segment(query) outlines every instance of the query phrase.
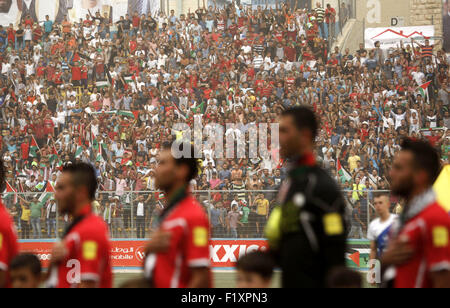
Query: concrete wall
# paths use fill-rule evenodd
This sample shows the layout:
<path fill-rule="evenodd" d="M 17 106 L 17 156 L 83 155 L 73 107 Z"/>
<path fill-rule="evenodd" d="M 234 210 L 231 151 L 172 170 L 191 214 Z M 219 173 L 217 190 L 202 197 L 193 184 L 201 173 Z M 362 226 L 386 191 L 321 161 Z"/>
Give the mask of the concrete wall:
<path fill-rule="evenodd" d="M 443 0 L 356 0 L 356 22 L 352 24 L 351 28 L 347 28 L 337 43 L 338 46 L 350 48 L 352 52 L 359 48 L 359 43 L 364 42 L 363 35 L 365 28 L 386 27 L 391 27 L 392 18 L 396 18 L 399 23 L 397 26 L 416 26 L 435 25 L 435 35 L 441 37 L 443 32 L 442 25 L 442 10 Z"/>
<path fill-rule="evenodd" d="M 399 17 L 404 23 L 397 26 L 436 25 L 436 30 L 439 34 L 439 28 L 442 28 L 442 6 L 443 0 L 357 0 L 356 5 L 357 19 L 361 21 L 365 19 L 365 24 L 367 28 L 376 27 L 391 27 L 391 19 Z"/>
<path fill-rule="evenodd" d="M 170 9 L 175 11 L 175 15 L 178 16 L 181 14 L 187 14 L 190 7 L 190 9 L 192 13 L 196 11 L 199 5 L 203 7 L 203 1 L 201 0 L 160 0 L 162 1 L 161 6 L 166 13 L 170 13 Z M 209 5 L 208 4 L 207 0 L 205 0 L 205 5 Z"/>
<path fill-rule="evenodd" d="M 411 4 L 410 9 L 410 22 L 409 20 L 411 26 L 428 25 L 435 24 L 435 36 L 442 36 L 443 32 L 442 24 L 442 19 L 443 15 L 442 10 L 443 4 L 443 0 L 410 0 Z"/>

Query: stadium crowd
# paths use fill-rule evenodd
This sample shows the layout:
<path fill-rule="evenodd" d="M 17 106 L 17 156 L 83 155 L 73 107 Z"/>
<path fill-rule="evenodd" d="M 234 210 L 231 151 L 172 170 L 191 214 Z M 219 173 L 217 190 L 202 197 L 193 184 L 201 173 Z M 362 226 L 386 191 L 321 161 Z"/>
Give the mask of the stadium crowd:
<path fill-rule="evenodd" d="M 96 11 L 75 23 L 65 19 L 60 25 L 48 19 L 41 24 L 34 24 L 31 18 L 24 18 L 18 26 L 0 27 L 0 67 L 1 153 L 7 168 L 8 192 L 32 192 L 36 194 L 10 195 L 5 199 L 23 238 L 57 237 L 60 231 L 56 226 L 56 202 L 37 193 L 51 191 L 62 165 L 73 159 L 94 163 L 102 192 L 97 195 L 96 210 L 111 227 L 112 237 L 145 236 L 146 231 L 151 230 L 164 206 L 164 196 L 155 191 L 154 171 L 161 143 L 181 137 L 183 132 L 172 130 L 175 123 L 183 122 L 193 126 L 194 119 L 200 119 L 206 131 L 217 130 L 216 124 L 236 123 L 223 134 L 248 137 L 249 124 L 274 123 L 284 109 L 300 104 L 311 105 L 321 119 L 321 130 L 317 140 L 317 154 L 322 164 L 343 185 L 356 230 L 366 229 L 367 207 L 373 190 L 390 190 L 387 178 L 393 156 L 398 151 L 401 138 L 424 136 L 442 151 L 443 163 L 448 162 L 450 133 L 449 96 L 449 61 L 444 51 L 426 42 L 424 46 L 412 40 L 392 49 L 365 49 L 363 43 L 357 51 L 330 49 L 329 40 L 336 35 L 336 10 L 329 5 L 308 11 L 283 4 L 274 9 L 259 7 L 256 11 L 233 3 L 223 8 L 205 6 L 185 15 L 176 16 L 173 10 L 168 16 L 161 12 L 155 16 L 124 16 L 116 23 Z M 201 174 L 192 184 L 204 206 L 209 210 L 214 237 L 258 237 L 274 203 L 278 186 L 286 176 L 286 162 L 263 157 L 255 159 L 216 159 L 213 150 L 203 152 Z M 339 26 L 348 18 L 346 10 L 340 9 Z M 361 231 L 352 237 L 364 237 Z"/>

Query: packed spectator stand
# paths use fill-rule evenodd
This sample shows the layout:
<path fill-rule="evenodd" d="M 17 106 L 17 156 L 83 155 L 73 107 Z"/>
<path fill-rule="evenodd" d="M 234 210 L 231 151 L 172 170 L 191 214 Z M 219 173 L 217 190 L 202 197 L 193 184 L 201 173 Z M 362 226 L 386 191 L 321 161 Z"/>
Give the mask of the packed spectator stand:
<path fill-rule="evenodd" d="M 164 196 L 156 191 L 154 173 L 160 144 L 179 138 L 182 132 L 172 130 L 175 123 L 183 122 L 193 126 L 194 120 L 200 119 L 206 131 L 217 129 L 216 124 L 236 123 L 236 127 L 223 133 L 248 136 L 250 124 L 275 123 L 282 110 L 298 104 L 310 105 L 318 114 L 322 125 L 317 141 L 317 153 L 320 162 L 343 186 L 350 213 L 356 208 L 366 208 L 362 220 L 369 219 L 371 193 L 378 190 L 389 190 L 388 172 L 402 136 L 424 137 L 441 150 L 444 164 L 449 162 L 450 119 L 449 110 L 449 59 L 439 45 L 422 45 L 414 41 L 403 43 L 394 49 L 365 49 L 363 43 L 357 51 L 331 48 L 330 40 L 335 40 L 336 31 L 324 31 L 323 23 L 334 23 L 336 12 L 332 7 L 317 7 L 309 11 L 282 4 L 275 8 L 259 7 L 255 10 L 233 4 L 222 8 L 206 6 L 186 15 L 160 13 L 155 16 L 123 16 L 116 24 L 96 11 L 78 23 L 66 19 L 60 24 L 47 20 L 40 25 L 25 17 L 18 26 L 0 27 L 0 65 L 1 155 L 7 167 L 7 187 L 4 195 L 5 201 L 16 221 L 22 238 L 58 237 L 68 217 L 58 217 L 51 195 L 60 167 L 65 163 L 76 159 L 95 164 L 100 186 L 95 210 L 110 224 L 113 237 L 145 237 L 155 223 L 164 205 Z M 264 224 L 275 202 L 278 186 L 286 175 L 286 161 L 273 161 L 266 158 L 216 159 L 213 151 L 205 151 L 200 163 L 203 171 L 192 185 L 202 203 L 209 211 L 215 237 L 261 237 Z"/>

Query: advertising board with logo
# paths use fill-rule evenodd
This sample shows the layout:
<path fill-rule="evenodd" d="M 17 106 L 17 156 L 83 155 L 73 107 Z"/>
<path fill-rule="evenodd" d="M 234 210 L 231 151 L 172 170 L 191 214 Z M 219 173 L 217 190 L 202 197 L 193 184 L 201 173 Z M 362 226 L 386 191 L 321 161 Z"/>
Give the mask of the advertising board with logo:
<path fill-rule="evenodd" d="M 400 27 L 378 28 L 367 28 L 365 31 L 365 48 L 371 49 L 375 47 L 375 43 L 379 41 L 381 49 L 398 48 L 401 42 L 406 46 L 407 44 L 411 45 L 411 39 L 414 39 L 418 44 L 423 44 L 426 39 L 430 39 L 430 44 L 434 44 L 435 32 L 434 26 L 416 26 L 412 27 Z"/>
<path fill-rule="evenodd" d="M 232 268 L 240 257 L 254 251 L 263 251 L 267 249 L 267 243 L 265 239 L 213 239 L 210 243 L 211 266 L 215 269 L 227 269 Z M 146 241 L 125 239 L 127 240 L 111 240 L 111 254 L 112 264 L 115 269 L 137 269 L 141 268 L 145 257 L 145 249 Z M 368 261 L 368 251 L 369 243 L 363 240 L 349 241 L 349 250 L 347 254 L 347 265 L 353 268 L 364 270 Z M 41 261 L 44 267 L 48 266 L 54 241 L 46 241 L 24 240 L 20 242 L 20 251 L 36 254 Z"/>

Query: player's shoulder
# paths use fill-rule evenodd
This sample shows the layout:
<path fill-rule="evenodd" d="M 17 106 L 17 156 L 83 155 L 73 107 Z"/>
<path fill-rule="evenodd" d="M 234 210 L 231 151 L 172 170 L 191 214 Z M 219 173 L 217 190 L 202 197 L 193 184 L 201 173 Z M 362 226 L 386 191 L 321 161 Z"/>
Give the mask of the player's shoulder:
<path fill-rule="evenodd" d="M 429 206 L 428 207 L 422 214 L 422 219 L 424 219 L 427 224 L 432 225 L 440 224 L 443 225 L 447 225 L 450 229 L 450 215 L 445 210 L 438 202 L 435 202 Z"/>
<path fill-rule="evenodd" d="M 92 214 L 85 218 L 80 224 L 76 230 L 80 235 L 85 236 L 93 237 L 97 236 L 99 237 L 104 235 L 107 234 L 107 226 L 103 219 L 96 215 Z"/>
<path fill-rule="evenodd" d="M 375 228 L 379 225 L 381 221 L 380 218 L 375 218 L 377 219 L 372 220 L 369 225 L 369 229 L 371 229 Z"/>
<path fill-rule="evenodd" d="M 183 200 L 181 205 L 180 208 L 180 214 L 184 215 L 188 220 L 191 219 L 195 220 L 198 219 L 202 219 L 207 218 L 207 215 L 205 210 L 194 196 L 189 196 Z"/>

